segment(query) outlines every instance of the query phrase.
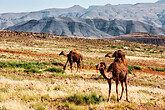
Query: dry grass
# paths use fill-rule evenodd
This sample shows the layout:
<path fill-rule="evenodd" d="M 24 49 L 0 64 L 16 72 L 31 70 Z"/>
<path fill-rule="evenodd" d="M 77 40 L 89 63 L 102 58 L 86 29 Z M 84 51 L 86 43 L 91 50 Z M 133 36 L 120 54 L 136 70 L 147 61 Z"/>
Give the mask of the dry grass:
<path fill-rule="evenodd" d="M 165 94 L 165 75 L 159 75 L 160 72 L 155 71 L 154 74 L 149 74 L 144 71 L 133 71 L 133 74 L 129 74 L 129 82 L 128 86 L 130 103 L 125 102 L 125 91 L 122 99 L 118 104 L 115 100 L 116 93 L 115 90 L 115 83 L 112 84 L 112 99 L 110 103 L 102 102 L 99 104 L 82 105 L 76 106 L 75 104 L 64 101 L 66 98 L 75 94 L 84 94 L 89 95 L 95 93 L 107 99 L 108 95 L 108 85 L 106 80 L 95 70 L 94 66 L 100 62 L 103 61 L 109 64 L 114 60 L 103 57 L 108 52 L 113 52 L 119 48 L 124 47 L 128 48 L 122 49 L 126 54 L 130 65 L 135 65 L 139 66 L 143 68 L 150 66 L 159 67 L 165 67 L 164 58 L 164 54 L 156 53 L 150 53 L 151 50 L 158 51 L 162 50 L 165 51 L 165 47 L 158 47 L 151 45 L 132 43 L 120 41 L 105 41 L 103 40 L 70 38 L 62 36 L 54 36 L 50 39 L 37 38 L 31 37 L 22 37 L 22 38 L 14 36 L 0 36 L 0 49 L 5 50 L 19 52 L 19 53 L 0 52 L 0 60 L 3 62 L 38 62 L 51 63 L 42 69 L 39 69 L 43 72 L 39 74 L 35 73 L 26 73 L 23 68 L 0 68 L 0 109 L 19 110 L 50 109 L 50 110 L 59 109 L 68 109 L 66 108 L 75 109 L 119 109 L 155 109 L 155 107 L 159 109 L 163 109 L 165 104 L 164 98 Z M 65 74 L 45 71 L 44 70 L 48 68 L 63 68 L 59 65 L 53 65 L 53 63 L 60 63 L 64 64 L 66 62 L 66 58 L 62 56 L 58 57 L 57 55 L 63 50 L 67 53 L 71 50 L 76 48 L 81 51 L 84 56 L 85 69 L 82 69 L 81 73 L 75 73 L 75 69 L 71 74 L 68 66 Z M 133 51 L 129 48 L 139 48 Z M 121 88 L 119 85 L 119 93 L 121 92 Z M 116 48 L 112 48 L 112 45 L 118 47 Z"/>

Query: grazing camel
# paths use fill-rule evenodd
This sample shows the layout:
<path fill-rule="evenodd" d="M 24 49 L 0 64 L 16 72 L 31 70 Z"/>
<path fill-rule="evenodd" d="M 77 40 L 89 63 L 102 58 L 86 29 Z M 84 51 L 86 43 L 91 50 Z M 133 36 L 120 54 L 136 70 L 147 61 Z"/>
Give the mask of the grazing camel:
<path fill-rule="evenodd" d="M 114 61 L 109 67 L 106 74 L 105 70 L 106 72 L 106 64 L 103 62 L 99 63 L 101 64 L 96 65 L 96 69 L 100 71 L 100 72 L 103 76 L 108 82 L 109 86 L 109 92 L 108 101 L 110 101 L 111 87 L 111 80 L 113 79 L 116 83 L 116 87 L 117 101 L 121 100 L 123 93 L 124 89 L 123 82 L 125 83 L 126 97 L 126 101 L 130 102 L 128 100 L 127 85 L 127 78 L 128 70 L 126 66 L 125 66 L 120 58 L 116 58 Z M 121 82 L 122 90 L 121 95 L 119 100 L 118 93 L 118 85 L 119 81 Z"/>
<path fill-rule="evenodd" d="M 65 71 L 67 63 L 69 62 L 70 64 L 70 68 L 72 73 L 72 66 L 73 62 L 76 62 L 77 64 L 77 71 L 78 73 L 78 68 L 80 68 L 81 64 L 82 59 L 83 61 L 83 56 L 82 55 L 79 51 L 75 49 L 76 50 L 72 50 L 68 53 L 70 54 L 65 54 L 63 50 L 59 55 L 63 55 L 67 57 L 68 58 L 66 63 L 63 68 Z"/>
<path fill-rule="evenodd" d="M 105 57 L 109 57 L 110 58 L 115 57 L 115 60 L 117 58 L 121 58 L 121 59 L 126 67 L 128 67 L 128 62 L 125 56 L 125 53 L 120 50 L 117 51 L 116 50 L 112 56 L 110 55 L 111 53 L 110 52 L 105 55 Z"/>

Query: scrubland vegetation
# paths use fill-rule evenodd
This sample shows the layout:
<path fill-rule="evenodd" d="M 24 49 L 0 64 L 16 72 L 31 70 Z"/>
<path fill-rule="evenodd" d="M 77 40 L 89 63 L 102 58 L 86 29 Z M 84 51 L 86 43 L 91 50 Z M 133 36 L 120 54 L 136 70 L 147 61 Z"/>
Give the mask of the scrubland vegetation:
<path fill-rule="evenodd" d="M 165 109 L 165 63 L 165 47 L 145 44 L 141 44 L 122 41 L 111 41 L 99 39 L 88 39 L 59 36 L 52 36 L 48 38 L 36 37 L 34 34 L 32 38 L 26 33 L 27 36 L 18 36 L 11 33 L 7 34 L 0 34 L 0 105 L 0 110 L 51 110 L 60 109 L 69 110 L 84 110 L 117 109 L 115 110 L 122 109 L 160 109 Z M 103 61 L 109 66 L 113 61 L 113 59 L 107 58 L 104 57 L 106 53 L 111 52 L 112 53 L 119 49 L 125 52 L 129 64 L 128 87 L 128 93 L 129 103 L 125 101 L 125 91 L 122 100 L 117 104 L 115 83 L 112 84 L 111 98 L 110 103 L 106 101 L 108 97 L 108 84 L 106 81 L 95 68 L 95 65 Z M 76 64 L 74 64 L 73 73 L 70 72 L 68 64 L 66 71 L 62 70 L 67 58 L 63 56 L 57 56 L 62 51 L 68 52 L 73 49 L 77 49 L 84 55 L 84 65 L 80 73 L 76 71 Z M 119 84 L 119 93 L 121 93 L 121 88 Z"/>

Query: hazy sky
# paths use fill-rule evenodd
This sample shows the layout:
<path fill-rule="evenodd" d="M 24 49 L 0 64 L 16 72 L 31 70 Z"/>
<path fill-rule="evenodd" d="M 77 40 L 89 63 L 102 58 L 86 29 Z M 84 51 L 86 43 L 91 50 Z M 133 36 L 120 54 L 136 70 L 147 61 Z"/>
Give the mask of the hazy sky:
<path fill-rule="evenodd" d="M 88 6 L 93 5 L 104 5 L 108 3 L 113 5 L 122 4 L 127 4 L 144 3 L 152 3 L 157 1 L 159 0 L 0 0 L 0 13 L 15 12 L 23 12 L 36 11 L 49 8 L 65 8 L 70 7 L 74 5 L 79 5 L 83 7 L 88 8 Z"/>

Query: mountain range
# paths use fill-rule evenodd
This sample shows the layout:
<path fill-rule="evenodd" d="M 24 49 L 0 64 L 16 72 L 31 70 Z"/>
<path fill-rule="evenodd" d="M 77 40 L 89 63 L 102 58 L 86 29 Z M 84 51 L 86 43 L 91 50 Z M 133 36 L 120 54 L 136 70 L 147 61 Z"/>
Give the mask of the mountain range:
<path fill-rule="evenodd" d="M 28 32 L 43 33 L 47 33 L 59 35 L 68 36 L 84 37 L 88 37 L 103 38 L 111 36 L 117 36 L 131 33 L 136 32 L 147 32 L 152 34 L 156 34 L 165 35 L 165 29 L 163 28 L 155 27 L 145 23 L 139 21 L 127 20 L 110 19 L 98 18 L 92 18 L 94 19 L 88 18 L 76 18 L 62 17 L 58 18 L 52 17 L 48 17 L 50 18 L 47 18 L 39 20 L 31 20 L 24 23 L 20 23 L 18 24 L 5 29 L 5 30 L 20 31 Z"/>
<path fill-rule="evenodd" d="M 113 36 L 117 36 L 131 33 L 136 32 L 145 32 L 158 35 L 165 35 L 165 0 L 160 0 L 155 3 L 145 3 L 129 4 L 125 4 L 115 5 L 107 4 L 103 6 L 91 6 L 87 9 L 82 7 L 78 5 L 72 6 L 74 7 L 59 9 L 61 8 L 54 8 L 37 11 L 30 12 L 14 13 L 4 13 L 0 14 L 0 29 L 3 30 L 24 31 L 26 32 L 49 33 L 59 35 L 71 36 L 86 37 L 92 37 L 103 38 Z"/>

